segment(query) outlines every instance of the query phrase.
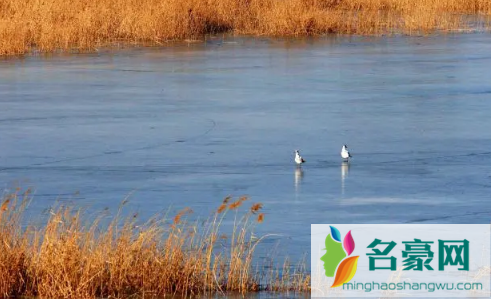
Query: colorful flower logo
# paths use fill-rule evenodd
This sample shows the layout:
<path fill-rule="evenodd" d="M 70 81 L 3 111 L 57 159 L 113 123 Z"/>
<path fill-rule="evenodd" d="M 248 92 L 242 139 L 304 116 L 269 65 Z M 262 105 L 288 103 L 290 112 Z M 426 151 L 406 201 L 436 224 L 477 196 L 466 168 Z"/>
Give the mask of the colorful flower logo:
<path fill-rule="evenodd" d="M 338 229 L 330 225 L 331 230 L 331 234 L 328 235 L 325 240 L 325 247 L 326 253 L 320 258 L 324 263 L 325 275 L 328 277 L 335 277 L 334 282 L 331 288 L 340 286 L 350 281 L 355 275 L 359 256 L 350 256 L 354 250 L 355 244 L 350 231 L 346 234 L 341 245 L 341 235 Z"/>

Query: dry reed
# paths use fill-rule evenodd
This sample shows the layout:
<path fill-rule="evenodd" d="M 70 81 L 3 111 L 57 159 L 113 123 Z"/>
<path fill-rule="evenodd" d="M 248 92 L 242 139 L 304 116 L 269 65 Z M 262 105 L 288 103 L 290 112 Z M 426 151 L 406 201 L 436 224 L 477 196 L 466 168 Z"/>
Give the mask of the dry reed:
<path fill-rule="evenodd" d="M 254 204 L 244 213 L 231 212 L 235 218 L 232 235 L 227 236 L 219 231 L 225 215 L 245 202 L 247 198 L 243 197 L 229 204 L 229 197 L 223 203 L 227 208 L 220 207 L 204 224 L 188 221 L 191 210 L 187 209 L 170 218 L 156 217 L 143 224 L 138 223 L 136 214 L 124 219 L 118 213 L 108 225 L 101 225 L 102 216 L 87 225 L 83 224 L 83 212 L 65 206 L 51 210 L 44 226 L 22 226 L 24 211 L 30 198 L 27 192 L 22 195 L 18 192 L 6 196 L 0 202 L 0 290 L 0 297 L 6 298 L 14 296 L 38 296 L 42 298 L 79 298 L 164 296 L 174 294 L 188 295 L 233 292 L 243 293 L 265 289 L 280 291 L 309 291 L 309 277 L 303 267 L 302 272 L 292 276 L 287 265 L 279 273 L 276 269 L 275 275 L 265 276 L 260 268 L 253 268 L 253 257 L 256 247 L 263 239 L 254 237 L 254 229 L 259 222 L 256 213 L 262 208 L 262 204 Z"/>
<path fill-rule="evenodd" d="M 172 40 L 195 39 L 207 34 L 227 32 L 251 35 L 289 36 L 312 35 L 331 33 L 354 34 L 376 34 L 397 32 L 410 33 L 418 33 L 439 30 L 462 29 L 468 25 L 468 15 L 485 21 L 480 24 L 489 24 L 488 18 L 491 14 L 491 1 L 487 0 L 101 0 L 97 1 L 77 0 L 68 1 L 60 0 L 0 0 L 0 55 L 10 55 L 30 53 L 34 51 L 49 52 L 60 50 L 93 50 L 97 47 L 110 45 L 116 42 L 134 43 L 149 42 L 159 44 Z"/>

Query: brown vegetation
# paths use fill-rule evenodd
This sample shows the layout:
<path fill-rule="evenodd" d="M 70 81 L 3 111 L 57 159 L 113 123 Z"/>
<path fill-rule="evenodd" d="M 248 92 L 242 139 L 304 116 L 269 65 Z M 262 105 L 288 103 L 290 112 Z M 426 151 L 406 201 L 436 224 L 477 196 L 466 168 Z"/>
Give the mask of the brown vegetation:
<path fill-rule="evenodd" d="M 253 236 L 254 227 L 260 222 L 257 213 L 261 208 L 262 204 L 255 204 L 242 215 L 235 213 L 233 232 L 228 236 L 220 234 L 221 223 L 228 211 L 239 208 L 248 198 L 244 197 L 230 203 L 228 198 L 223 202 L 227 207 L 215 212 L 211 218 L 203 224 L 191 223 L 187 221 L 192 210 L 187 209 L 168 219 L 155 218 L 139 226 L 136 214 L 123 221 L 118 213 L 108 226 L 100 225 L 102 217 L 88 225 L 82 224 L 82 213 L 67 207 L 51 210 L 46 224 L 39 227 L 21 225 L 23 215 L 29 196 L 28 192 L 21 196 L 16 193 L 5 197 L 0 203 L 0 297 L 7 298 L 14 296 L 38 296 L 44 298 L 112 298 L 160 296 L 172 294 L 181 294 L 185 295 L 230 292 L 244 293 L 264 289 L 279 291 L 309 291 L 310 277 L 303 268 L 293 269 L 288 263 L 279 270 L 272 268 L 264 273 L 253 259 L 255 249 L 262 239 Z M 265 215 L 259 213 L 261 222 Z"/>
<path fill-rule="evenodd" d="M 487 0 L 100 0 L 96 1 L 80 0 L 0 0 L 0 55 L 22 54 L 37 51 L 49 52 L 57 50 L 90 50 L 119 41 L 127 43 L 149 42 L 159 44 L 167 41 L 199 38 L 206 34 L 225 32 L 254 35 L 289 36 L 312 35 L 331 33 L 356 34 L 374 34 L 398 32 L 412 33 L 436 30 L 461 29 L 467 25 L 465 18 L 470 15 L 488 21 L 487 16 L 491 15 L 491 1 Z"/>

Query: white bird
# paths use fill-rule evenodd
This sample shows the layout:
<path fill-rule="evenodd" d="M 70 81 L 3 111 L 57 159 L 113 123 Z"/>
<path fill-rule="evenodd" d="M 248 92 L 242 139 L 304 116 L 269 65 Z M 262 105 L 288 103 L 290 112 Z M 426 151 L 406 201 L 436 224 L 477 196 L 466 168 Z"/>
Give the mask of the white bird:
<path fill-rule="evenodd" d="M 351 159 L 351 155 L 348 150 L 347 145 L 343 145 L 342 149 L 340 155 L 341 153 L 341 157 L 345 160 L 349 160 L 350 157 Z"/>
<path fill-rule="evenodd" d="M 300 155 L 299 150 L 295 150 L 295 163 L 299 165 L 302 164 L 306 162 Z"/>

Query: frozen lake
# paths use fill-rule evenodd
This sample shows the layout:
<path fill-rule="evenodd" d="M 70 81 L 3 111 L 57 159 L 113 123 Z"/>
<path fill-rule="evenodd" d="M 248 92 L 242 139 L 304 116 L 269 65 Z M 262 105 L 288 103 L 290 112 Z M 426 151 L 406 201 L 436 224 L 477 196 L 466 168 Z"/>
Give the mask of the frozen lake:
<path fill-rule="evenodd" d="M 335 37 L 319 39 L 283 40 L 231 38 L 212 38 L 205 43 L 183 44 L 161 48 L 144 48 L 86 54 L 3 59 L 0 64 L 0 188 L 10 189 L 17 184 L 36 188 L 31 210 L 40 213 L 57 201 L 70 201 L 96 209 L 115 208 L 131 193 L 129 208 L 147 217 L 172 206 L 172 212 L 189 206 L 199 215 L 205 216 L 218 207 L 226 195 L 249 195 L 252 202 L 263 202 L 266 218 L 258 232 L 280 234 L 290 255 L 298 255 L 310 251 L 310 223 L 489 223 L 491 218 L 491 37 L 488 33 L 424 37 Z M 354 156 L 350 166 L 342 165 L 338 151 L 347 143 Z M 307 162 L 300 171 L 293 163 L 293 152 L 299 148 Z"/>

